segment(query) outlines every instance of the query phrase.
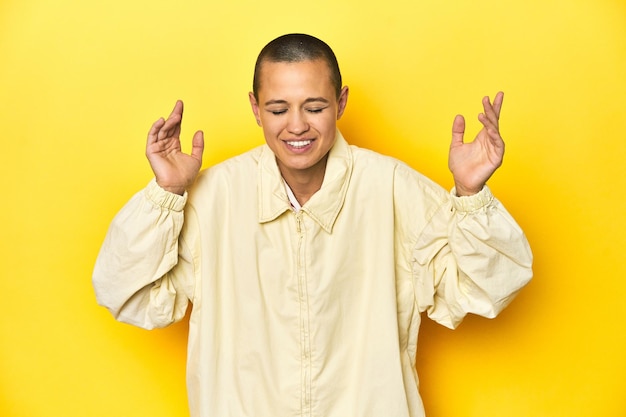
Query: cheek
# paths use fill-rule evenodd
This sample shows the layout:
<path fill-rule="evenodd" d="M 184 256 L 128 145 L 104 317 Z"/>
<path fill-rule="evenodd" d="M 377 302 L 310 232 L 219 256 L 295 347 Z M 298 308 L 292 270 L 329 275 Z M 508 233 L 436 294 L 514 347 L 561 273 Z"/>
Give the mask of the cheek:
<path fill-rule="evenodd" d="M 281 130 L 280 124 L 275 120 L 272 120 L 267 118 L 261 120 L 262 124 L 262 128 L 265 136 L 267 137 L 272 136 L 276 136 Z"/>
<path fill-rule="evenodd" d="M 317 125 L 318 130 L 326 132 L 330 132 L 334 134 L 334 132 L 336 128 L 336 119 L 334 114 L 330 114 L 328 115 L 322 119 L 320 119 L 316 125 Z"/>

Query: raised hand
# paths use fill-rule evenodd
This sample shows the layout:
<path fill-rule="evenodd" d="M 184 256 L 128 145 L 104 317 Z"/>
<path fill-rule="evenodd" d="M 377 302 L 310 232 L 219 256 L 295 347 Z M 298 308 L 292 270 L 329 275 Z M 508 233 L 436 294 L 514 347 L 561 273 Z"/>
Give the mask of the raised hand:
<path fill-rule="evenodd" d="M 503 100 L 503 93 L 499 91 L 491 104 L 489 97 L 484 97 L 482 101 L 484 110 L 478 117 L 483 127 L 472 142 L 464 143 L 465 119 L 460 115 L 456 115 L 453 125 L 448 165 L 453 175 L 456 188 L 457 195 L 461 196 L 474 194 L 480 191 L 491 176 L 502 164 L 505 146 L 499 131 L 499 118 Z"/>
<path fill-rule="evenodd" d="M 160 118 L 152 125 L 147 137 L 146 154 L 159 186 L 168 191 L 182 195 L 188 187 L 192 185 L 201 167 L 204 144 L 203 131 L 197 131 L 194 135 L 192 141 L 192 149 L 189 155 L 181 151 L 180 135 L 183 112 L 183 102 L 179 100 L 167 120 Z"/>

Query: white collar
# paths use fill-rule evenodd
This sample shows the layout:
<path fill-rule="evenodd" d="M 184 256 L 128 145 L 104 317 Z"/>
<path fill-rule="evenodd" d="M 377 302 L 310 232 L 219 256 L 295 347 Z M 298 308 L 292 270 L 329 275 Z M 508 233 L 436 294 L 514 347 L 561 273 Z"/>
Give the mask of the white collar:
<path fill-rule="evenodd" d="M 301 209 L 301 206 L 297 200 L 293 192 L 283 177 L 283 181 L 285 185 L 287 195 L 289 199 L 290 203 L 296 213 L 297 212 Z"/>

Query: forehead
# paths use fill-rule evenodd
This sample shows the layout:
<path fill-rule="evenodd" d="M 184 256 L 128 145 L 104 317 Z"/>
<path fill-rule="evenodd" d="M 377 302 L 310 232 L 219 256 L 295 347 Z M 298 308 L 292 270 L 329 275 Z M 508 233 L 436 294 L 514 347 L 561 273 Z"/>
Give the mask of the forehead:
<path fill-rule="evenodd" d="M 324 60 L 319 59 L 317 60 L 308 60 L 296 62 L 274 62 L 266 61 L 261 65 L 259 75 L 259 95 L 292 94 L 305 91 L 316 92 L 316 95 L 334 95 L 334 91 L 332 82 L 330 69 Z"/>

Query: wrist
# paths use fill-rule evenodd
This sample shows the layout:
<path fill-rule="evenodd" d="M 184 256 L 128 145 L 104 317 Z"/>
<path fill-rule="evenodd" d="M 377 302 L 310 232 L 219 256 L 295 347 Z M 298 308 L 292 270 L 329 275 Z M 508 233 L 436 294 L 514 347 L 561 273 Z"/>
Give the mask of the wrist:
<path fill-rule="evenodd" d="M 164 190 L 177 195 L 183 196 L 186 190 L 183 188 L 178 188 L 162 187 Z"/>
<path fill-rule="evenodd" d="M 480 192 L 484 188 L 484 184 L 477 188 L 468 187 L 464 187 L 464 186 L 455 182 L 455 187 L 456 195 L 460 197 L 469 196 L 475 195 L 476 194 Z"/>
<path fill-rule="evenodd" d="M 162 188 L 156 181 L 157 180 L 153 178 L 145 189 L 145 194 L 148 200 L 152 202 L 154 206 L 160 207 L 174 211 L 182 211 L 187 201 L 187 194 L 179 195 L 168 191 Z"/>
<path fill-rule="evenodd" d="M 167 184 L 160 182 L 157 177 L 156 181 L 157 185 L 165 191 L 166 191 L 170 193 L 176 194 L 181 196 L 185 194 L 186 188 L 184 187 L 175 185 Z"/>

